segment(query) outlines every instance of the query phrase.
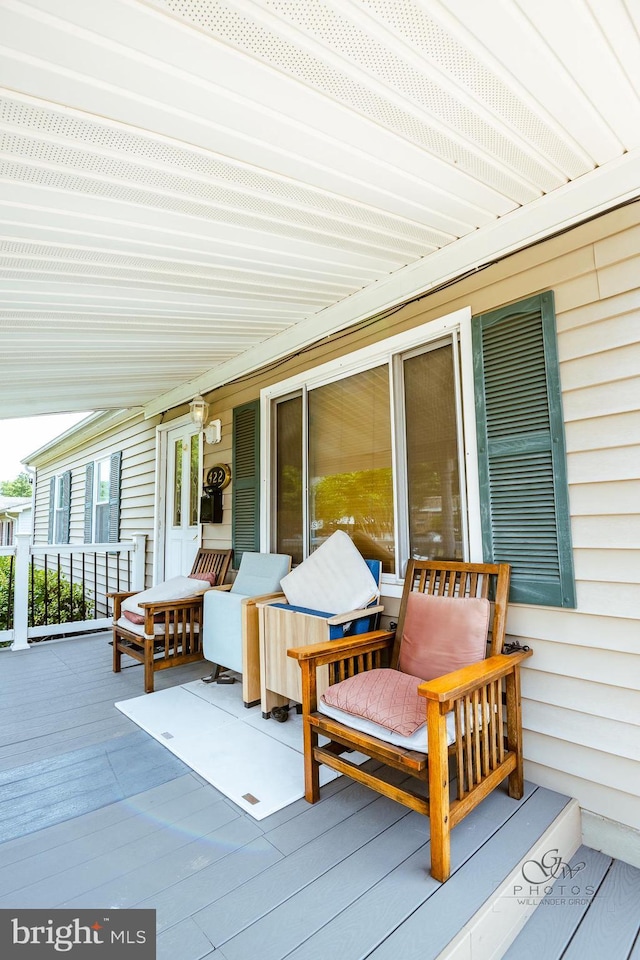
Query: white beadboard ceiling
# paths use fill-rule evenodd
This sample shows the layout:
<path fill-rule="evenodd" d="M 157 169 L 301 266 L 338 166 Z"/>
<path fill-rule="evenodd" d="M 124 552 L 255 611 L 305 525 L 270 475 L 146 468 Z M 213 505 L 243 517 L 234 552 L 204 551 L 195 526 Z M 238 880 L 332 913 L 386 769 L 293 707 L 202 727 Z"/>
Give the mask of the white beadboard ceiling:
<path fill-rule="evenodd" d="M 534 240 L 640 195 L 640 4 L 620 0 L 132 0 L 1 0 L 0 19 L 0 417 L 141 406 L 152 415 Z"/>

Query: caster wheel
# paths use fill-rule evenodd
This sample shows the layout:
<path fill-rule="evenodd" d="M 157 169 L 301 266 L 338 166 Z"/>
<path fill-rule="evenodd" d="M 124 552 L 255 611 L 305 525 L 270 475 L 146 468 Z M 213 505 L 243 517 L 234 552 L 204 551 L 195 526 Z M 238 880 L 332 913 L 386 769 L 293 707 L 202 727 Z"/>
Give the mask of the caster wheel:
<path fill-rule="evenodd" d="M 276 720 L 281 723 L 283 723 L 287 721 L 289 713 L 289 706 L 283 706 L 281 707 L 276 707 L 272 708 L 271 713 L 272 718 Z"/>

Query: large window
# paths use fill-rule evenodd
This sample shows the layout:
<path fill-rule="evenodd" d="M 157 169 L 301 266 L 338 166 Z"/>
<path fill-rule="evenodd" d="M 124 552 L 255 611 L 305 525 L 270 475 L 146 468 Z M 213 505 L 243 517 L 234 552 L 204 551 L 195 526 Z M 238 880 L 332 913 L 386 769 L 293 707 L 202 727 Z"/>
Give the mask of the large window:
<path fill-rule="evenodd" d="M 401 577 L 408 556 L 463 558 L 465 551 L 459 434 L 460 385 L 457 332 L 408 350 L 391 350 L 383 360 L 345 376 L 342 369 L 316 386 L 312 380 L 295 392 L 273 398 L 271 412 L 272 436 L 272 543 L 279 552 L 291 553 L 294 563 L 300 562 L 338 528 L 348 533 L 364 557 L 382 560 L 384 574 Z"/>

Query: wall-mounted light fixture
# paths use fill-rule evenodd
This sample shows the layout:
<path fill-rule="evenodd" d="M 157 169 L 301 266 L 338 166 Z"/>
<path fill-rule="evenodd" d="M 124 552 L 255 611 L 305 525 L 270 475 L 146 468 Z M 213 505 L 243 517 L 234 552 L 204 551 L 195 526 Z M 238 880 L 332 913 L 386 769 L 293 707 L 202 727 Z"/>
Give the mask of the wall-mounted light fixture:
<path fill-rule="evenodd" d="M 201 395 L 196 395 L 190 403 L 190 414 L 192 422 L 204 433 L 207 444 L 215 444 L 221 442 L 221 419 L 212 420 L 207 424 L 209 405 Z"/>

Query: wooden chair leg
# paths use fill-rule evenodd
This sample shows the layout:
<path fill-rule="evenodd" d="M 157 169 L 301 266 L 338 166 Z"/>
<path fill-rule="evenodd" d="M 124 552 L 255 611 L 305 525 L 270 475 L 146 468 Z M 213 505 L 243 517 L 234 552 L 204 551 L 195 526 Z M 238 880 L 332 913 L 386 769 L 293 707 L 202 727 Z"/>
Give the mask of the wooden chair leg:
<path fill-rule="evenodd" d="M 144 649 L 144 685 L 145 693 L 150 693 L 154 692 L 154 640 L 145 640 Z"/>
<path fill-rule="evenodd" d="M 523 745 L 521 714 L 520 666 L 516 665 L 511 673 L 506 676 L 507 740 L 508 749 L 516 754 L 516 766 L 508 778 L 508 792 L 510 797 L 514 799 L 521 799 L 524 794 Z"/>
<path fill-rule="evenodd" d="M 317 802 L 320 798 L 320 792 L 319 775 L 320 765 L 314 755 L 314 751 L 318 744 L 318 735 L 311 725 L 303 720 L 303 741 L 305 776 L 305 798 L 308 802 L 313 803 Z"/>
<path fill-rule="evenodd" d="M 117 632 L 113 629 L 112 647 L 113 645 L 113 672 L 121 672 L 121 652 L 118 646 L 118 637 Z"/>
<path fill-rule="evenodd" d="M 448 753 L 445 716 L 440 714 L 440 705 L 434 701 L 427 702 L 428 758 L 430 839 L 431 857 L 431 874 L 437 880 L 444 882 L 450 877 L 450 793 Z"/>

